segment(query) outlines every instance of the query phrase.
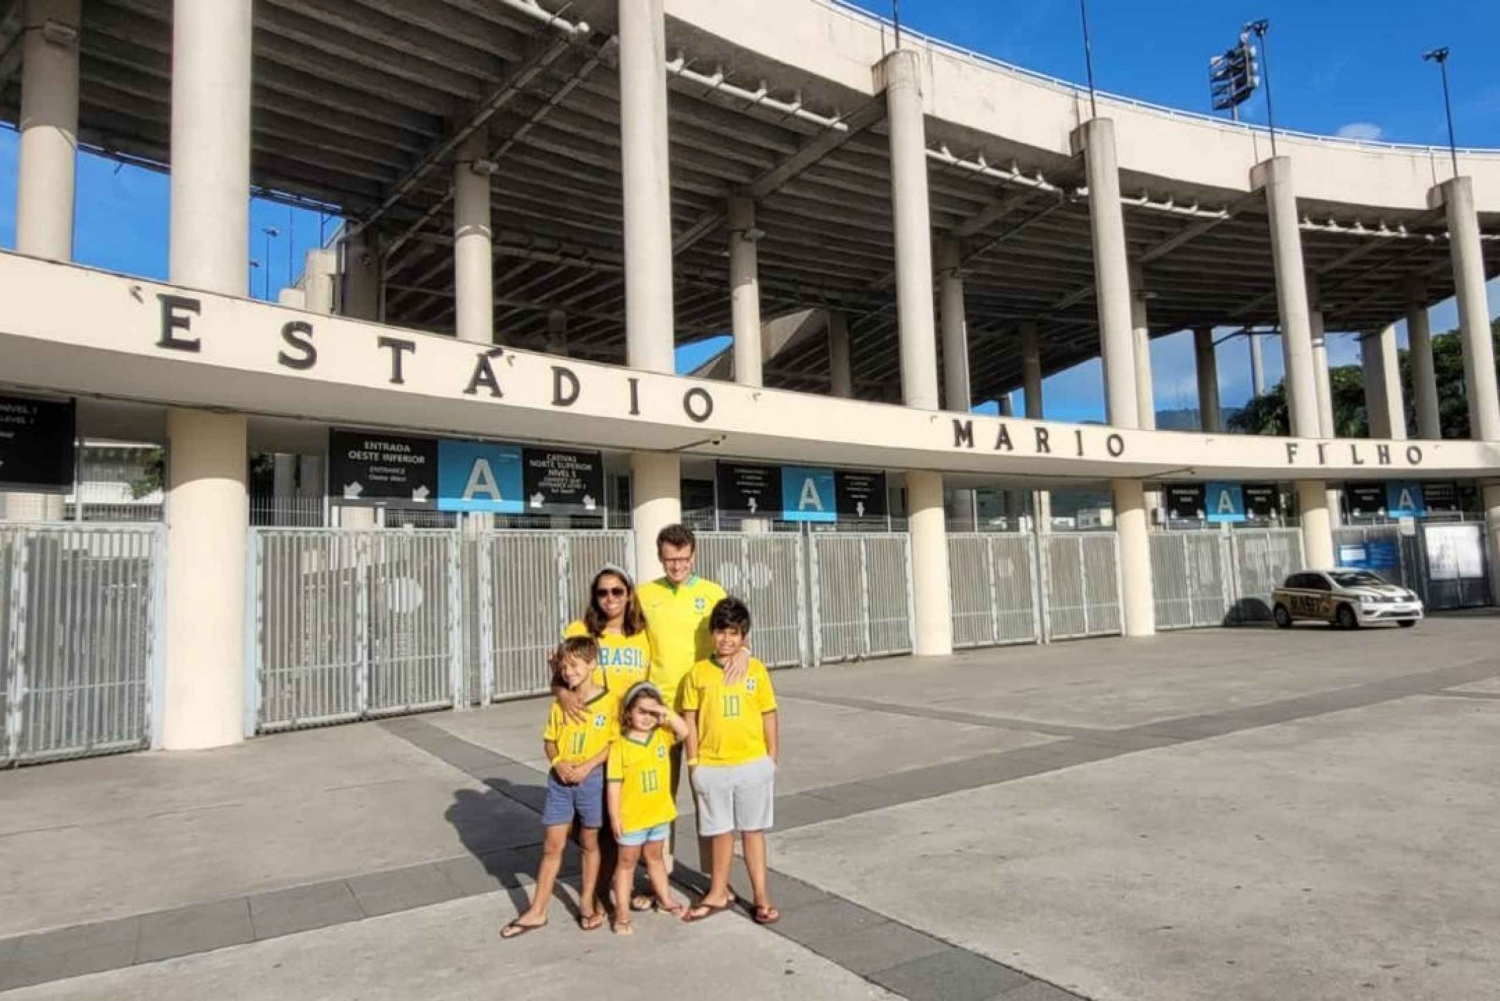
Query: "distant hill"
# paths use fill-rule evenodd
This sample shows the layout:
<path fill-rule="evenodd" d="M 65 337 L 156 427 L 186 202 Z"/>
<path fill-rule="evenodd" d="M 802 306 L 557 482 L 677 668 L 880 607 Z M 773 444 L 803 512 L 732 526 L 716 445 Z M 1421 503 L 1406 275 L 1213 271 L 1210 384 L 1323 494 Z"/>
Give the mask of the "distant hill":
<path fill-rule="evenodd" d="M 1159 410 L 1156 414 L 1156 425 L 1159 430 L 1196 431 L 1200 428 L 1200 414 L 1198 408 L 1180 408 L 1182 409 Z M 1240 412 L 1240 408 L 1223 408 L 1221 411 L 1223 426 L 1227 427 L 1231 419 Z"/>

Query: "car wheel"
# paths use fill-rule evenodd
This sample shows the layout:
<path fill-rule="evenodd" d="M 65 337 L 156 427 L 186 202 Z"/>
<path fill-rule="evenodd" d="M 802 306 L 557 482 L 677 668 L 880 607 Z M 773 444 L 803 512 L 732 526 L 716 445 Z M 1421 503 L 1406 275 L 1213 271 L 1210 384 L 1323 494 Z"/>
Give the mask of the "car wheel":
<path fill-rule="evenodd" d="M 1273 618 L 1278 628 L 1285 629 L 1291 628 L 1293 624 L 1293 620 L 1286 606 L 1279 604 L 1274 607 Z"/>
<path fill-rule="evenodd" d="M 1417 624 L 1415 620 L 1404 620 L 1398 622 L 1398 625 L 1403 628 L 1412 628 Z"/>
<path fill-rule="evenodd" d="M 1339 606 L 1336 615 L 1336 624 L 1339 629 L 1350 630 L 1357 629 L 1359 625 L 1357 617 L 1351 606 L 1345 604 Z"/>

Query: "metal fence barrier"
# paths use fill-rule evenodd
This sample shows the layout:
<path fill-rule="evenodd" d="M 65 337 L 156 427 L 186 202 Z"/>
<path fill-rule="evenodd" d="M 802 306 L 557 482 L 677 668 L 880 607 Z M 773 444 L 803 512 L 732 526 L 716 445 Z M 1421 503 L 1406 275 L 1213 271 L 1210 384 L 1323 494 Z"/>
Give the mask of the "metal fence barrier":
<path fill-rule="evenodd" d="M 1232 603 L 1231 575 L 1228 571 L 1232 557 L 1228 534 L 1220 532 L 1160 532 L 1150 535 L 1151 557 L 1156 627 L 1162 630 L 1219 626 L 1227 621 Z"/>
<path fill-rule="evenodd" d="M 813 658 L 814 664 L 911 652 L 914 616 L 909 536 L 905 534 L 818 533 L 811 535 L 810 563 Z"/>
<path fill-rule="evenodd" d="M 1115 532 L 1078 532 L 1074 533 L 1054 533 L 1043 537 L 1043 580 L 1045 584 L 1045 636 L 1048 640 L 1119 634 L 1121 630 L 1120 582 L 1118 560 L 1118 540 Z"/>
<path fill-rule="evenodd" d="M 0 527 L 0 765 L 130 750 L 148 746 L 153 732 L 154 691 L 160 675 L 165 546 L 161 525 L 91 527 L 14 525 Z"/>
<path fill-rule="evenodd" d="M 1337 565 L 1345 565 L 1347 548 L 1352 546 L 1364 550 L 1368 560 L 1370 548 L 1379 547 L 1387 548 L 1396 565 L 1387 567 L 1379 567 L 1374 571 L 1387 581 L 1420 593 L 1422 589 L 1422 548 L 1417 533 L 1404 537 L 1399 525 L 1366 525 L 1362 526 L 1344 526 L 1334 530 L 1335 558 Z"/>
<path fill-rule="evenodd" d="M 1271 593 L 1283 583 L 1286 577 L 1304 566 L 1302 531 L 1295 529 L 1244 530 L 1230 533 L 1234 575 L 1234 602 L 1227 620 L 1233 623 L 1271 620 Z"/>
<path fill-rule="evenodd" d="M 720 584 L 726 592 L 747 602 L 752 612 L 752 634 L 751 647 L 757 657 L 768 666 L 804 666 L 810 664 L 807 621 L 808 593 L 804 537 L 800 534 L 784 533 L 755 534 L 703 532 L 697 534 L 699 554 L 697 564 L 700 574 Z"/>
<path fill-rule="evenodd" d="M 948 539 L 953 645 L 961 648 L 1037 642 L 1041 636 L 1041 614 L 1038 599 L 1038 578 L 1034 535 L 985 533 L 950 533 Z"/>

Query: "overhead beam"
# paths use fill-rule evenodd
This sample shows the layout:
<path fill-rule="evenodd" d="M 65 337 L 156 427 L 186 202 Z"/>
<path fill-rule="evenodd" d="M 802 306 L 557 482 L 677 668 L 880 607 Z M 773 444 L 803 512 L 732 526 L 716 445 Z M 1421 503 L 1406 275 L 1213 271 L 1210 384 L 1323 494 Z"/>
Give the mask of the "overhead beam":
<path fill-rule="evenodd" d="M 1137 261 L 1142 266 L 1164 257 L 1227 222 L 1251 205 L 1259 201 L 1261 196 L 1256 194 L 1245 197 L 1225 208 L 1223 215 L 1206 217 L 1192 224 L 1173 236 L 1155 245 L 1138 256 Z"/>
<path fill-rule="evenodd" d="M 841 128 L 831 126 L 795 152 L 745 185 L 741 191 L 745 196 L 757 201 L 765 199 L 843 146 L 856 136 L 884 120 L 886 113 L 886 105 L 883 95 L 873 99 L 849 115 L 837 120 Z M 699 242 L 717 229 L 727 218 L 724 210 L 716 208 L 706 211 L 674 240 L 673 253 L 680 253 Z"/>
<path fill-rule="evenodd" d="M 16 72 L 20 66 L 23 48 L 22 39 L 22 16 L 23 0 L 0 0 L 0 91 L 3 91 L 9 80 Z"/>

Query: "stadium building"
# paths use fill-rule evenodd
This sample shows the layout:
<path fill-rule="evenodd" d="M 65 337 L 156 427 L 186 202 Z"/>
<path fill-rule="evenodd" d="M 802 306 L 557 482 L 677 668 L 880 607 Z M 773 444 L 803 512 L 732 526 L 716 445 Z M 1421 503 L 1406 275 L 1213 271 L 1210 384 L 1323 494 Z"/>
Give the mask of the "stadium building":
<path fill-rule="evenodd" d="M 1432 149 L 1278 132 L 1088 91 L 907 32 L 831 0 L 88 0 L 0 1 L 0 116 L 20 131 L 16 250 L 0 258 L 0 477 L 8 520 L 0 529 L 1 763 L 148 746 L 222 746 L 258 732 L 524 695 L 546 688 L 542 656 L 606 559 L 655 575 L 654 534 L 684 517 L 704 530 L 700 566 L 757 610 L 757 652 L 782 666 L 1203 625 L 1260 616 L 1272 587 L 1297 566 L 1369 565 L 1408 583 L 1435 608 L 1490 603 L 1500 512 L 1500 409 L 1485 282 L 1500 270 L 1500 151 Z M 80 149 L 170 172 L 170 276 L 164 283 L 71 264 Z M 344 222 L 275 304 L 250 296 L 251 195 L 324 210 Z M 1221 426 L 1217 353 L 1231 349 L 1260 376 L 1258 331 L 1283 345 L 1290 437 L 1230 435 Z M 1156 430 L 1150 340 L 1194 330 L 1202 429 Z M 1456 296 L 1471 439 L 1443 439 L 1427 309 Z M 79 442 L 129 442 L 129 521 L 88 521 Z M 1361 337 L 1371 438 L 1335 435 L 1326 336 Z M 1048 420 L 1042 378 L 1102 358 L 1106 425 Z M 674 372 L 677 347 L 731 332 L 732 350 L 685 377 Z M 1409 324 L 1412 400 L 1405 399 L 1394 324 Z"/>

